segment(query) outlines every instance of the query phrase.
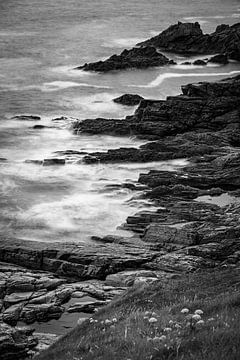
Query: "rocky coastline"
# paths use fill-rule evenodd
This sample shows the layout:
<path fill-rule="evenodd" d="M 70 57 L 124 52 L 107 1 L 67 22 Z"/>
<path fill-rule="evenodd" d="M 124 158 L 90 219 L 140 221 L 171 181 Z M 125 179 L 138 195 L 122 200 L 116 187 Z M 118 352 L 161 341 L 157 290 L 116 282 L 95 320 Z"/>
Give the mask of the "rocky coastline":
<path fill-rule="evenodd" d="M 204 34 L 198 22 L 192 23 L 185 23 L 180 22 L 171 26 L 156 36 L 138 44 L 130 50 L 126 49 L 119 55 L 114 54 L 107 59 L 82 65 L 76 68 L 76 70 L 103 72 L 103 73 L 111 71 L 122 70 L 133 68 L 144 69 L 150 67 L 173 65 L 177 63 L 172 59 L 170 59 L 159 51 L 188 55 L 213 55 L 203 61 L 202 59 L 194 61 L 194 65 L 207 65 L 207 63 L 216 63 L 224 65 L 230 61 L 228 60 L 240 61 L 240 47 L 239 43 L 240 29 L 240 22 L 231 26 L 223 24 L 218 26 L 214 32 L 210 34 Z M 191 62 L 184 62 L 188 65 L 191 65 Z"/>
<path fill-rule="evenodd" d="M 93 314 L 100 308 L 125 292 L 129 287 L 158 282 L 164 283 L 173 278 L 179 278 L 186 273 L 211 269 L 238 268 L 240 259 L 240 108 L 240 75 L 215 82 L 204 82 L 182 86 L 182 94 L 162 100 L 133 99 L 140 102 L 134 114 L 123 119 L 89 119 L 74 122 L 73 131 L 77 134 L 109 134 L 113 136 L 135 136 L 147 141 L 138 148 L 122 148 L 99 152 L 81 154 L 84 164 L 118 162 L 145 162 L 187 158 L 188 164 L 177 171 L 162 171 L 154 170 L 140 175 L 136 184 L 125 183 L 117 186 L 128 187 L 135 194 L 136 189 L 141 192 L 140 197 L 151 201 L 155 205 L 156 211 L 141 211 L 127 218 L 122 228 L 134 232 L 132 237 L 115 236 L 93 237 L 91 242 L 73 244 L 38 242 L 20 239 L 2 238 L 0 244 L 0 351 L 3 360 L 22 359 L 32 356 L 57 339 L 53 334 L 48 336 L 48 344 L 43 334 L 34 334 L 32 329 L 18 324 L 32 325 L 60 318 L 65 314 Z M 221 25 L 212 35 L 204 35 L 198 24 L 186 24 L 178 23 L 147 42 L 139 45 L 140 57 L 136 67 L 147 67 L 149 63 L 142 62 L 142 51 L 157 57 L 156 64 L 163 56 L 157 53 L 155 48 L 169 51 L 202 54 L 206 52 L 225 54 L 228 59 L 240 60 L 239 23 L 233 26 Z M 108 62 L 84 65 L 83 70 L 105 71 L 129 68 L 129 62 L 125 64 L 120 54 L 121 61 L 115 57 Z M 164 58 L 164 63 L 168 64 L 172 61 Z"/>

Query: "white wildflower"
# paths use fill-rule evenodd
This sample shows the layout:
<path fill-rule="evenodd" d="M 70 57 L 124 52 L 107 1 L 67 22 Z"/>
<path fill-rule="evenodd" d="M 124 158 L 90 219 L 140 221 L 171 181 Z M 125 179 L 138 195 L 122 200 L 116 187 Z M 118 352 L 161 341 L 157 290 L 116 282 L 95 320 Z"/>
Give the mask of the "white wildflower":
<path fill-rule="evenodd" d="M 155 336 L 152 340 L 152 341 L 157 342 L 162 341 L 161 337 L 159 337 Z"/>
<path fill-rule="evenodd" d="M 183 308 L 181 311 L 182 314 L 188 314 L 189 313 L 189 309 L 187 308 Z"/>
<path fill-rule="evenodd" d="M 145 316 L 147 316 L 151 315 L 151 312 L 150 311 L 146 311 L 145 314 Z"/>
<path fill-rule="evenodd" d="M 166 341 L 167 337 L 164 335 L 163 335 L 159 337 L 159 340 L 162 341 Z"/>
<path fill-rule="evenodd" d="M 193 320 L 197 321 L 201 320 L 201 316 L 197 314 L 194 314 L 192 317 Z"/>
<path fill-rule="evenodd" d="M 195 311 L 195 314 L 199 315 L 203 315 L 203 311 L 200 309 L 199 309 Z"/>
<path fill-rule="evenodd" d="M 157 319 L 153 317 L 152 316 L 149 320 L 149 323 L 156 323 L 157 321 Z"/>
<path fill-rule="evenodd" d="M 105 321 L 106 326 L 107 325 L 111 324 L 111 320 L 107 319 Z"/>
<path fill-rule="evenodd" d="M 208 320 L 209 322 L 214 321 L 214 318 L 209 318 Z"/>
<path fill-rule="evenodd" d="M 173 325 L 174 321 L 173 323 L 173 320 L 170 320 L 169 323 L 171 325 Z"/>
<path fill-rule="evenodd" d="M 164 332 L 171 332 L 173 330 L 170 328 L 164 328 Z"/>
<path fill-rule="evenodd" d="M 203 320 L 199 320 L 196 324 L 196 326 L 202 327 L 200 326 L 204 325 L 204 321 Z"/>
<path fill-rule="evenodd" d="M 117 318 L 113 318 L 112 321 L 113 323 L 117 323 Z"/>

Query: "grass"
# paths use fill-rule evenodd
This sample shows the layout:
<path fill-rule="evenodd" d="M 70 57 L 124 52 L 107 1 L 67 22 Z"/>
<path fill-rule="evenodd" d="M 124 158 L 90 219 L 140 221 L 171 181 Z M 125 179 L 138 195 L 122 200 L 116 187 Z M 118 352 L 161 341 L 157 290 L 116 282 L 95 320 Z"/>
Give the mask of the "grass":
<path fill-rule="evenodd" d="M 171 360 L 175 359 L 184 360 L 240 360 L 240 273 L 238 268 L 227 270 L 217 270 L 205 273 L 198 273 L 186 275 L 181 279 L 172 280 L 166 284 L 159 282 L 149 286 L 131 289 L 119 299 L 97 313 L 91 319 L 86 321 L 38 356 L 37 360 L 90 360 L 95 359 L 110 360 Z M 197 309 L 201 309 L 203 313 L 199 323 L 191 318 Z M 186 314 L 181 313 L 182 308 L 187 308 L 190 312 Z"/>

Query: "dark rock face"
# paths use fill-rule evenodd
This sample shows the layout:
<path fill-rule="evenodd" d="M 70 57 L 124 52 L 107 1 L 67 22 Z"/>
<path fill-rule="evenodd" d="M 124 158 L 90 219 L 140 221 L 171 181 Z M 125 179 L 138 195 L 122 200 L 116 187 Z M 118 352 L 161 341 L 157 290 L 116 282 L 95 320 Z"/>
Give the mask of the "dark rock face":
<path fill-rule="evenodd" d="M 225 54 L 218 54 L 220 55 L 216 55 L 209 59 L 208 62 L 213 63 L 225 65 L 228 64 L 229 60 L 228 62 L 228 56 Z"/>
<path fill-rule="evenodd" d="M 240 43 L 239 39 L 240 29 L 240 22 L 232 26 L 226 25 L 222 25 L 217 27 L 215 32 L 208 34 L 203 34 L 201 29 L 199 23 L 180 23 L 173 25 L 158 35 L 137 45 L 144 46 L 149 45 L 164 50 L 172 52 L 190 54 L 227 54 L 232 59 L 240 61 Z"/>
<path fill-rule="evenodd" d="M 134 115 L 128 116 L 123 120 L 116 119 L 90 119 L 74 123 L 73 128 L 76 133 L 83 132 L 92 134 L 135 135 L 150 140 L 158 140 L 136 148 L 128 148 L 112 149 L 107 152 L 88 153 L 83 159 L 86 163 L 103 162 L 122 162 L 126 161 L 143 162 L 189 157 L 210 156 L 214 157 L 223 153 L 223 146 L 240 146 L 240 120 L 239 116 L 240 106 L 240 76 L 212 83 L 204 82 L 182 86 L 182 95 L 169 97 L 165 100 L 142 100 Z"/>
<path fill-rule="evenodd" d="M 187 55 L 196 54 L 216 54 L 228 56 L 227 58 L 240 61 L 240 43 L 239 39 L 240 33 L 240 23 L 231 26 L 227 25 L 221 25 L 216 28 L 216 31 L 210 34 L 203 34 L 198 22 L 192 23 L 187 23 L 177 22 L 179 23 L 171 26 L 158 35 L 137 45 L 138 46 L 128 50 L 125 49 L 120 55 L 113 55 L 106 60 L 92 63 L 86 63 L 85 65 L 77 67 L 76 69 L 81 69 L 85 71 L 91 71 L 104 72 L 134 68 L 142 69 L 154 66 L 162 66 L 174 64 L 174 61 L 169 59 L 158 51 L 158 49 L 169 52 L 187 54 Z M 217 62 L 222 64 L 226 64 L 228 60 L 220 58 L 215 58 L 213 62 Z M 197 60 L 194 65 L 206 65 L 206 62 L 202 60 Z"/>
<path fill-rule="evenodd" d="M 25 328 L 14 328 L 9 326 L 5 324 L 0 323 L 0 356 L 2 360 L 6 360 L 25 359 L 29 355 L 29 351 L 37 346 L 38 342 L 37 338 L 32 336 L 33 330 Z"/>
<path fill-rule="evenodd" d="M 44 159 L 43 164 L 43 166 L 60 165 L 65 165 L 65 159 L 57 158 L 52 158 L 48 159 Z"/>
<path fill-rule="evenodd" d="M 163 66 L 174 63 L 165 56 L 157 51 L 154 47 L 150 46 L 139 48 L 133 48 L 129 50 L 125 50 L 119 55 L 114 55 L 106 60 L 93 63 L 86 64 L 75 69 L 81 69 L 85 71 L 89 71 L 106 72 L 116 70 L 121 70 L 133 68 L 137 68 L 142 69 L 155 66 Z"/>
<path fill-rule="evenodd" d="M 144 98 L 139 95 L 135 94 L 125 94 L 121 96 L 112 100 L 116 103 L 118 103 L 124 105 L 130 106 L 134 106 L 139 104 Z"/>
<path fill-rule="evenodd" d="M 203 60 L 199 60 L 201 59 L 195 61 L 194 60 L 193 65 L 201 66 L 205 66 L 208 64 Z"/>
<path fill-rule="evenodd" d="M 42 119 L 38 116 L 34 115 L 17 115 L 19 116 L 14 116 L 12 119 L 28 121 L 39 121 Z"/>

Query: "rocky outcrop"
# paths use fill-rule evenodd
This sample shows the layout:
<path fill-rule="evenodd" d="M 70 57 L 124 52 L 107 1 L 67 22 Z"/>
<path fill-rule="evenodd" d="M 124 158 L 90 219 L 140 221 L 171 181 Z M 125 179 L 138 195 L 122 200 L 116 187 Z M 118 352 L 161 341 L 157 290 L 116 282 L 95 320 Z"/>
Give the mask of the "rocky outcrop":
<path fill-rule="evenodd" d="M 82 66 L 77 67 L 76 70 L 92 71 L 101 72 L 107 72 L 115 70 L 122 70 L 134 68 L 140 69 L 144 69 L 149 67 L 158 66 L 163 66 L 175 63 L 162 54 L 157 51 L 154 47 L 150 46 L 145 46 L 141 48 L 133 48 L 129 50 L 125 49 L 120 55 L 114 55 L 104 61 L 100 61 L 93 63 L 89 63 Z"/>
<path fill-rule="evenodd" d="M 158 35 L 150 39 L 139 44 L 141 46 L 153 46 L 156 48 L 170 52 L 189 54 L 226 54 L 231 59 L 240 61 L 240 42 L 239 38 L 240 34 L 240 23 L 231 26 L 227 25 L 221 25 L 216 28 L 215 32 L 208 34 L 203 34 L 201 29 L 199 23 L 185 23 L 177 22 L 179 23 L 171 26 Z"/>
<path fill-rule="evenodd" d="M 32 121 L 40 121 L 41 119 L 41 117 L 34 115 L 18 115 L 11 118 L 17 120 Z"/>
<path fill-rule="evenodd" d="M 73 128 L 76 133 L 82 132 L 91 134 L 136 135 L 141 138 L 157 141 L 144 145 L 139 148 L 128 148 L 112 149 L 107 152 L 100 152 L 90 153 L 83 158 L 85 163 L 104 162 L 121 162 L 125 161 L 142 162 L 201 156 L 219 156 L 227 151 L 226 147 L 239 146 L 240 142 L 240 120 L 239 116 L 240 106 L 240 76 L 212 83 L 204 82 L 182 86 L 182 95 L 169 97 L 165 100 L 142 100 L 134 115 L 128 116 L 123 120 L 116 119 L 90 119 L 82 121 L 77 121 L 73 124 Z"/>
<path fill-rule="evenodd" d="M 154 66 L 162 66 L 174 64 L 174 61 L 169 59 L 164 55 L 158 52 L 159 50 L 187 55 L 200 54 L 219 54 L 217 58 L 212 58 L 210 62 L 215 62 L 223 64 L 227 63 L 229 59 L 240 61 L 240 23 L 231 26 L 222 24 L 216 28 L 215 32 L 208 34 L 204 34 L 198 22 L 192 23 L 185 23 L 180 22 L 169 27 L 158 35 L 139 44 L 135 47 L 129 50 L 125 49 L 120 55 L 113 55 L 106 60 L 89 63 L 75 68 L 78 70 L 104 72 L 134 68 L 142 69 Z M 193 64 L 198 65 L 206 65 L 207 63 L 202 60 L 198 60 Z"/>
<path fill-rule="evenodd" d="M 208 60 L 209 63 L 213 63 L 225 65 L 228 64 L 229 60 L 228 62 L 228 56 L 225 54 L 220 54 L 216 55 L 212 57 Z"/>
<path fill-rule="evenodd" d="M 6 324 L 0 323 L 0 357 L 2 360 L 6 360 L 25 359 L 30 354 L 31 350 L 35 348 L 38 344 L 38 340 L 33 335 L 33 330 L 31 329 L 20 327 L 15 328 L 11 327 Z"/>
<path fill-rule="evenodd" d="M 117 98 L 113 99 L 114 102 L 120 104 L 128 106 L 134 106 L 139 104 L 144 98 L 142 96 L 135 94 L 125 94 Z"/>

